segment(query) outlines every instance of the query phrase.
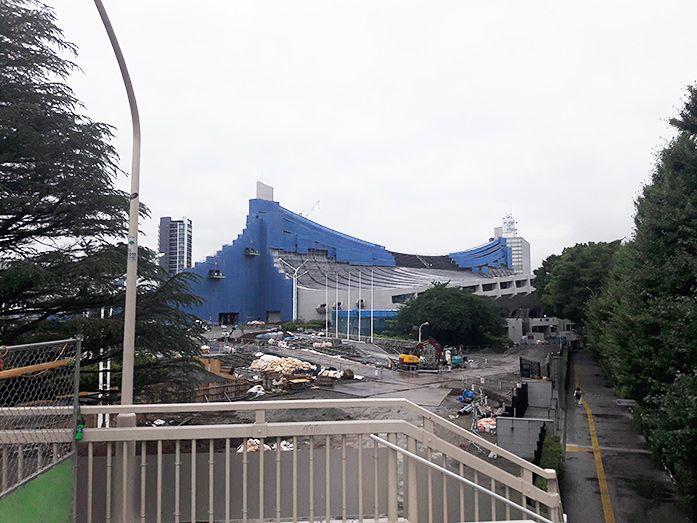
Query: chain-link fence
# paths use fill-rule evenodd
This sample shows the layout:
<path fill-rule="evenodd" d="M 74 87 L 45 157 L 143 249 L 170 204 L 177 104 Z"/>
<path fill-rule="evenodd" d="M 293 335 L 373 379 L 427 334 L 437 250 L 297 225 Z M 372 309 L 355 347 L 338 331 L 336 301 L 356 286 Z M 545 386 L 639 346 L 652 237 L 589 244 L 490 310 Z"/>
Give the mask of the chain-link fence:
<path fill-rule="evenodd" d="M 74 452 L 80 352 L 80 339 L 72 339 L 52 342 L 0 347 L 0 498 L 39 474 L 70 456 Z"/>

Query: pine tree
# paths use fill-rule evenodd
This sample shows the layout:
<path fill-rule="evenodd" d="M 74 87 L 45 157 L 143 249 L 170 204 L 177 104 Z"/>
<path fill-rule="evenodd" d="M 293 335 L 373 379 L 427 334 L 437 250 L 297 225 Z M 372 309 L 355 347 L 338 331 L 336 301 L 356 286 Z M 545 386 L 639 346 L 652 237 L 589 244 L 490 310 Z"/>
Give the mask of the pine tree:
<path fill-rule="evenodd" d="M 33 0 L 4 0 L 0 2 L 0 342 L 5 345 L 85 334 L 86 366 L 103 358 L 120 356 L 123 333 L 124 276 L 126 267 L 126 236 L 129 201 L 128 194 L 115 188 L 118 158 L 111 143 L 112 127 L 93 121 L 79 112 L 83 108 L 65 81 L 77 65 L 62 57 L 61 53 L 77 54 L 74 46 L 65 40 L 51 9 Z M 201 346 L 195 334 L 197 319 L 179 310 L 199 301 L 190 292 L 191 275 L 183 274 L 170 278 L 156 265 L 154 253 L 141 248 L 136 331 L 137 361 L 148 368 L 147 372 L 136 372 L 136 383 L 144 386 L 164 374 L 156 372 L 158 367 L 190 365 Z M 187 373 L 177 373 L 183 382 Z"/>

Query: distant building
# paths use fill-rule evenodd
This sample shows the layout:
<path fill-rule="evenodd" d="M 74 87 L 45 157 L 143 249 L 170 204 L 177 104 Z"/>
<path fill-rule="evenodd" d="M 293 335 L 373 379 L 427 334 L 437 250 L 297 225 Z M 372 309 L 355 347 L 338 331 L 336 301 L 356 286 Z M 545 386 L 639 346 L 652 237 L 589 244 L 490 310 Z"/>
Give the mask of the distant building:
<path fill-rule="evenodd" d="M 530 249 L 530 244 L 524 239 L 517 234 L 516 222 L 510 213 L 503 218 L 502 227 L 495 227 L 494 239 L 504 238 L 506 246 L 511 249 L 512 262 L 510 267 L 514 272 L 524 274 L 531 274 Z"/>
<path fill-rule="evenodd" d="M 257 198 L 250 200 L 246 226 L 231 245 L 224 245 L 216 254 L 196 263 L 192 271 L 201 277 L 192 285 L 194 292 L 205 301 L 189 310 L 200 318 L 229 325 L 254 320 L 275 323 L 299 318 L 320 323 L 330 321 L 339 329 L 346 333 L 347 321 L 363 334 L 370 332 L 371 317 L 378 332 L 381 323 L 394 316 L 402 305 L 439 282 L 497 299 L 505 297 L 519 301 L 533 291 L 530 273 L 517 273 L 512 269 L 513 259 L 509 241 L 521 240 L 529 255 L 528 243 L 515 236 L 515 222 L 513 222 L 513 236 L 501 237 L 474 248 L 438 256 L 400 253 L 328 228 L 280 206 L 274 199 L 272 187 L 257 183 Z"/>
<path fill-rule="evenodd" d="M 170 274 L 175 274 L 184 270 L 192 267 L 192 221 L 184 217 L 180 220 L 172 220 L 171 217 L 162 217 L 160 220 L 159 231 L 159 249 L 160 255 L 159 264 Z"/>

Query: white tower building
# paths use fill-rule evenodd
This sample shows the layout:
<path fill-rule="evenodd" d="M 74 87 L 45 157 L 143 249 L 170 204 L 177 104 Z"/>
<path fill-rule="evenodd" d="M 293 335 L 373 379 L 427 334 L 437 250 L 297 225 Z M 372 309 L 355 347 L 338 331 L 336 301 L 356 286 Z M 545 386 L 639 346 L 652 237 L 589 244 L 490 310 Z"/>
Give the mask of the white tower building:
<path fill-rule="evenodd" d="M 506 239 L 506 245 L 512 249 L 512 269 L 518 273 L 531 274 L 530 248 L 530 244 L 523 238 L 517 235 L 516 222 L 510 212 L 503 219 L 501 227 L 496 227 L 494 231 L 495 240 L 502 237 Z"/>
<path fill-rule="evenodd" d="M 173 220 L 169 217 L 163 217 L 160 219 L 159 232 L 159 251 L 161 255 L 159 263 L 169 274 L 175 274 L 182 271 L 183 269 L 192 267 L 192 221 L 184 216 L 182 220 Z"/>

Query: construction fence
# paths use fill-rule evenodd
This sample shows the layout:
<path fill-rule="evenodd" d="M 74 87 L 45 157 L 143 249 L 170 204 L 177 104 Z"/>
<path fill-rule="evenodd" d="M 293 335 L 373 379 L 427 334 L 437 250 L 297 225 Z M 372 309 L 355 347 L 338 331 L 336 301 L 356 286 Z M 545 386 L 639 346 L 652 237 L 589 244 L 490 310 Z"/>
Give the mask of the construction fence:
<path fill-rule="evenodd" d="M 81 339 L 69 339 L 58 341 L 11 346 L 0 346 L 0 499 L 74 454 L 78 392 Z M 45 407 L 59 407 L 54 414 Z M 72 407 L 68 411 L 63 407 Z"/>

